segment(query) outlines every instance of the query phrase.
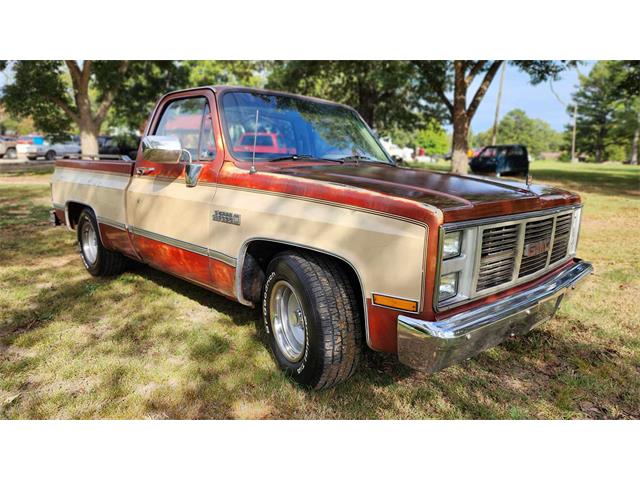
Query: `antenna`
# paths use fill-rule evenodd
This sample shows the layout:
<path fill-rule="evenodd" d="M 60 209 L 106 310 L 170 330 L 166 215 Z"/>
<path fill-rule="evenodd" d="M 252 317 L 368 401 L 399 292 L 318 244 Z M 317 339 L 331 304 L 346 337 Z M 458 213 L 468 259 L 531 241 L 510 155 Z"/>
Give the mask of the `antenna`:
<path fill-rule="evenodd" d="M 256 146 L 258 130 L 259 114 L 259 109 L 256 109 L 255 127 L 254 130 L 254 141 L 252 157 L 252 165 L 249 171 L 250 174 L 256 173 L 255 160 Z"/>

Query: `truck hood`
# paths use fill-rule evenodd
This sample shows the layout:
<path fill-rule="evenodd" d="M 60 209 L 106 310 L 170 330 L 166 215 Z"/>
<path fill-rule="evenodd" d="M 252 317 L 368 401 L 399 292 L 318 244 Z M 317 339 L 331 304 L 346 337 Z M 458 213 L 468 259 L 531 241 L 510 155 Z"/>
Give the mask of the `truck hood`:
<path fill-rule="evenodd" d="M 446 221 L 453 221 L 532 211 L 579 202 L 578 196 L 564 190 L 544 185 L 532 185 L 528 187 L 525 183 L 497 178 L 448 174 L 418 169 L 368 164 L 340 165 L 292 166 L 281 169 L 277 173 L 324 182 L 362 189 L 427 204 L 442 210 Z"/>

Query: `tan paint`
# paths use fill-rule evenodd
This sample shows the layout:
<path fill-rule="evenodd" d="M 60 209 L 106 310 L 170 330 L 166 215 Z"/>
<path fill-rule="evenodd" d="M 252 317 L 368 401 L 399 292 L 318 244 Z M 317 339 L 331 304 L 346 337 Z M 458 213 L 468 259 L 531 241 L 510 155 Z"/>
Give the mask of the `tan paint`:
<path fill-rule="evenodd" d="M 372 291 L 420 301 L 424 276 L 426 227 L 398 219 L 353 209 L 293 198 L 218 186 L 213 201 L 213 209 L 240 214 L 241 222 L 240 226 L 214 222 L 209 248 L 237 258 L 244 243 L 256 237 L 308 246 L 343 258 L 353 265 L 361 279 L 366 298 L 370 297 Z"/>
<path fill-rule="evenodd" d="M 170 181 L 145 177 L 134 176 L 127 193 L 127 219 L 130 226 L 186 242 L 206 248 L 210 246 L 212 202 L 215 189 L 208 186 L 186 187 L 184 179 L 177 179 Z"/>
<path fill-rule="evenodd" d="M 167 180 L 57 167 L 52 180 L 53 202 L 61 204 L 74 201 L 91 206 L 99 217 L 208 249 L 212 255 L 221 253 L 241 263 L 247 243 L 254 239 L 266 239 L 303 246 L 328 253 L 344 259 L 354 267 L 361 281 L 365 298 L 370 300 L 372 292 L 418 301 L 422 309 L 427 226 L 388 215 L 318 201 L 210 184 L 201 184 L 194 188 L 186 188 L 183 179 Z M 212 216 L 215 209 L 240 215 L 240 225 L 212 221 Z M 236 296 L 239 301 L 240 285 L 236 284 Z"/>
<path fill-rule="evenodd" d="M 52 179 L 52 200 L 54 204 L 65 205 L 70 202 L 77 202 L 92 207 L 98 217 L 103 217 L 122 224 L 126 224 L 125 211 L 125 191 L 131 177 L 127 175 L 80 169 L 56 167 Z"/>

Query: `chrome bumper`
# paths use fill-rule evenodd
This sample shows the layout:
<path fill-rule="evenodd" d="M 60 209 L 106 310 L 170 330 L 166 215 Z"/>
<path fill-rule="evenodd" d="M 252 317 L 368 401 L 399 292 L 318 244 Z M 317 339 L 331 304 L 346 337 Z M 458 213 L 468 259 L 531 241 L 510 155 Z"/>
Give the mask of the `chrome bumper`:
<path fill-rule="evenodd" d="M 471 357 L 504 341 L 507 337 L 525 334 L 538 325 L 552 317 L 569 290 L 573 289 L 594 270 L 590 263 L 576 259 L 574 264 L 543 283 L 529 290 L 521 292 L 502 300 L 457 314 L 445 320 L 434 322 L 429 322 L 407 317 L 403 315 L 398 316 L 398 357 L 401 362 L 413 368 L 433 373 L 453 364 Z"/>

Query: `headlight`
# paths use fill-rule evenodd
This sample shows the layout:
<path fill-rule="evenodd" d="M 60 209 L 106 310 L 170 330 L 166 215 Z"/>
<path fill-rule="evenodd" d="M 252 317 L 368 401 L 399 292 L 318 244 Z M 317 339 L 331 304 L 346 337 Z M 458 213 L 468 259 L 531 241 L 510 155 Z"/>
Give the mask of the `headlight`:
<path fill-rule="evenodd" d="M 458 285 L 458 281 L 459 273 L 455 272 L 441 276 L 440 280 L 439 289 L 439 298 L 441 301 L 455 296 L 457 295 Z"/>
<path fill-rule="evenodd" d="M 460 302 L 470 297 L 475 260 L 478 230 L 476 226 L 466 229 L 447 232 L 442 235 L 442 249 L 438 280 L 435 292 L 439 306 Z"/>
<path fill-rule="evenodd" d="M 456 232 L 448 233 L 444 236 L 443 255 L 443 259 L 453 258 L 460 255 L 461 249 L 461 244 L 462 234 L 461 230 Z"/>
<path fill-rule="evenodd" d="M 574 211 L 572 222 L 570 237 L 569 241 L 568 250 L 570 255 L 575 255 L 577 251 L 577 246 L 580 228 L 581 220 L 581 213 L 582 209 L 579 208 Z"/>

